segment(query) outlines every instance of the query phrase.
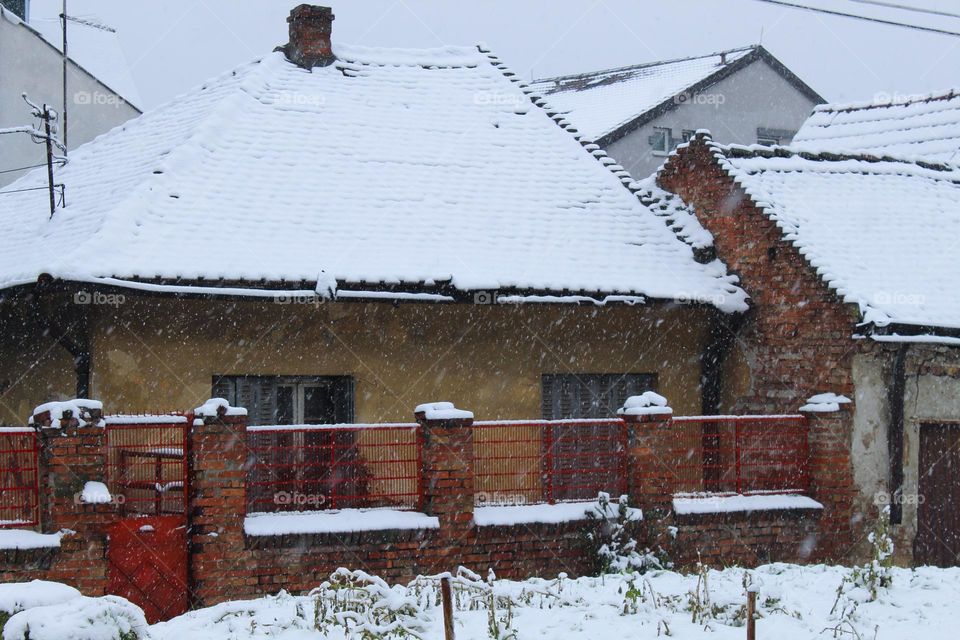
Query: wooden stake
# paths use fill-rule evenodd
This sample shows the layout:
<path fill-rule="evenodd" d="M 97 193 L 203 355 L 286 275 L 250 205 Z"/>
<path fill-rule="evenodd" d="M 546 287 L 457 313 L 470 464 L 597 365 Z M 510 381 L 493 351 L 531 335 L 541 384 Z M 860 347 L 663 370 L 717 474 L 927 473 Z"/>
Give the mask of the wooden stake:
<path fill-rule="evenodd" d="M 449 576 L 441 578 L 442 609 L 443 611 L 445 640 L 455 640 L 453 617 L 453 608 L 451 586 L 451 581 Z"/>
<path fill-rule="evenodd" d="M 746 622 L 747 632 L 747 640 L 756 640 L 755 616 L 756 606 L 756 591 L 748 591 L 747 596 Z"/>

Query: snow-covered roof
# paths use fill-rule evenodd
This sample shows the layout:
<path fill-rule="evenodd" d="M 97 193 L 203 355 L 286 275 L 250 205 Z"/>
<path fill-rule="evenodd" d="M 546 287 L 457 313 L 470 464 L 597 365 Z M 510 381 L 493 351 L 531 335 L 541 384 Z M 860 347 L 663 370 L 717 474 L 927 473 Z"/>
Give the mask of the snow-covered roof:
<path fill-rule="evenodd" d="M 221 285 L 256 282 L 317 283 L 317 290 L 368 284 L 441 286 L 445 282 L 462 291 L 497 289 L 633 294 L 660 299 L 707 301 L 729 311 L 745 309 L 745 295 L 719 261 L 696 262 L 693 250 L 627 186 L 633 179 L 595 146 L 582 141 L 530 100 L 530 90 L 492 55 L 478 48 L 394 50 L 336 46 L 336 63 L 306 71 L 276 53 L 242 66 L 76 149 L 56 179 L 66 184 L 66 205 L 50 219 L 43 190 L 8 195 L 0 204 L 5 229 L 0 254 L 0 288 L 35 282 L 41 273 L 65 280 L 126 284 L 138 282 Z M 9 189 L 45 186 L 46 173 L 35 170 Z"/>
<path fill-rule="evenodd" d="M 74 23 L 68 23 L 68 47 L 70 60 L 138 110 L 140 110 L 141 98 L 116 33 Z M 47 45 L 58 52 L 62 52 L 62 28 L 59 14 L 62 8 L 57 2 L 31 4 L 29 24 L 7 9 L 0 7 L 0 17 L 28 29 Z"/>
<path fill-rule="evenodd" d="M 845 302 L 859 304 L 864 322 L 880 327 L 895 324 L 960 329 L 960 254 L 957 250 L 957 239 L 960 235 L 960 166 L 899 160 L 861 155 L 817 154 L 779 147 L 720 145 L 705 137 L 720 165 L 775 223 L 825 281 Z"/>
<path fill-rule="evenodd" d="M 850 151 L 868 152 L 872 154 L 960 163 L 960 92 L 954 89 L 949 91 L 897 100 L 886 99 L 882 101 L 846 104 L 827 104 L 818 106 L 793 139 L 792 146 L 807 150 Z"/>
<path fill-rule="evenodd" d="M 710 85 L 741 67 L 761 58 L 819 103 L 821 98 L 760 46 L 750 46 L 699 56 L 648 63 L 606 70 L 537 80 L 531 86 L 546 98 L 551 107 L 566 115 L 584 136 L 599 142 L 634 123 L 641 123 L 661 111 L 682 104 L 689 94 Z"/>

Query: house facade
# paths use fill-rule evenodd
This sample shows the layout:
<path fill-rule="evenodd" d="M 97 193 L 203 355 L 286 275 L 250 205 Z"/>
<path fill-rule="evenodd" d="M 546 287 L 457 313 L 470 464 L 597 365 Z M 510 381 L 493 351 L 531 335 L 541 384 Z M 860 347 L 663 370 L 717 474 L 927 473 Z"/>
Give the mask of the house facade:
<path fill-rule="evenodd" d="M 809 115 L 814 106 L 824 102 L 823 98 L 760 45 L 700 56 L 638 65 L 602 71 L 537 80 L 533 85 L 544 97 L 552 108 L 569 120 L 583 135 L 594 140 L 635 176 L 647 176 L 654 172 L 677 145 L 690 139 L 698 128 L 710 129 L 721 141 L 740 144 L 789 144 L 797 130 Z"/>
<path fill-rule="evenodd" d="M 709 240 L 688 213 L 686 228 L 677 231 L 677 211 L 649 207 L 663 192 L 639 187 L 607 155 L 564 125 L 493 54 L 473 47 L 411 52 L 349 47 L 310 49 L 317 34 L 293 34 L 291 48 L 245 65 L 77 150 L 56 176 L 73 196 L 50 220 L 42 196 L 27 190 L 0 203 L 11 222 L 3 259 L 3 422 L 22 425 L 40 398 L 96 397 L 121 412 L 192 406 L 214 395 L 249 409 L 252 424 L 400 421 L 425 397 L 454 397 L 487 417 L 610 417 L 627 397 L 651 389 L 671 394 L 679 411 L 701 412 L 703 361 L 715 319 L 746 309 L 745 294 L 708 249 Z M 34 171 L 14 185 L 26 189 L 44 184 L 45 175 Z M 63 251 L 35 251 L 38 236 Z"/>
<path fill-rule="evenodd" d="M 108 78 L 96 75 L 94 70 L 104 65 L 107 70 L 120 66 L 115 36 L 109 33 L 87 34 L 74 32 L 90 27 L 72 25 L 70 34 L 76 38 L 68 64 L 68 149 L 72 150 L 140 114 L 131 84 L 125 81 L 123 91 L 116 84 L 123 75 L 118 73 Z M 48 104 L 59 112 L 63 103 L 62 53 L 44 35 L 4 4 L 0 4 L 0 87 L 0 129 L 36 124 L 20 94 L 25 93 L 36 104 Z M 38 165 L 46 162 L 44 146 L 33 143 L 25 133 L 0 136 L 3 164 L 0 168 L 0 187 L 12 182 L 28 172 L 9 170 Z M 29 3 L 12 3 L 25 12 Z M 107 51 L 98 46 L 104 41 L 112 45 Z"/>
<path fill-rule="evenodd" d="M 717 253 L 741 279 L 751 298 L 751 310 L 730 330 L 729 353 L 737 354 L 737 367 L 748 380 L 733 407 L 753 411 L 773 411 L 818 389 L 831 389 L 851 400 L 830 462 L 838 478 L 837 500 L 850 500 L 849 523 L 862 523 L 876 517 L 879 509 L 889 506 L 900 562 L 956 565 L 958 549 L 955 529 L 947 516 L 959 490 L 949 471 L 955 463 L 957 426 L 960 415 L 960 308 L 956 307 L 958 261 L 951 245 L 960 229 L 957 168 L 953 165 L 852 153 L 819 153 L 783 148 L 767 150 L 714 143 L 707 134 L 700 134 L 680 148 L 657 176 L 658 184 L 684 198 L 714 237 Z M 862 527 L 850 537 L 851 549 L 866 542 Z"/>

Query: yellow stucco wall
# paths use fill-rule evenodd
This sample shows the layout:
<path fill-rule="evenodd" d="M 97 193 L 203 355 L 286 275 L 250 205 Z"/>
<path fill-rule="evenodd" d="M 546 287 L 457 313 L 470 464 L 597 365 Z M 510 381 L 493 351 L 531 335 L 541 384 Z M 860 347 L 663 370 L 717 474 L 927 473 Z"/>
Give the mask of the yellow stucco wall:
<path fill-rule="evenodd" d="M 411 421 L 413 406 L 424 401 L 448 400 L 475 412 L 477 419 L 536 418 L 540 416 L 540 376 L 545 373 L 657 373 L 659 391 L 668 397 L 677 414 L 695 414 L 700 412 L 699 355 L 706 333 L 706 311 L 686 307 L 642 306 L 577 307 L 570 305 L 530 305 L 406 304 L 341 302 L 317 304 L 280 304 L 270 301 L 183 300 L 129 295 L 122 305 L 90 307 L 93 354 L 93 397 L 104 400 L 106 412 L 148 412 L 195 408 L 210 395 L 214 374 L 351 375 L 356 379 L 356 420 L 364 422 Z M 73 394 L 74 381 L 71 360 L 52 340 L 27 329 L 19 340 L 3 339 L 0 381 L 26 376 L 2 398 L 3 422 L 21 423 L 37 403 Z M 22 322 L 16 311 L 7 310 L 7 324 Z"/>

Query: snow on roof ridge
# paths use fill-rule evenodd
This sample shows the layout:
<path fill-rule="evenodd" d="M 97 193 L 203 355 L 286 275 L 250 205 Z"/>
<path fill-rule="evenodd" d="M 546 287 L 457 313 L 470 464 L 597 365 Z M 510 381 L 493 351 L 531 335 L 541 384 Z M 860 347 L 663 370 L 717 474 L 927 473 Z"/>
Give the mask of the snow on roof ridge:
<path fill-rule="evenodd" d="M 758 49 L 762 45 L 749 45 L 740 47 L 717 51 L 712 53 L 682 57 L 671 59 L 639 63 L 592 71 L 545 77 L 532 80 L 533 84 L 541 84 L 554 81 L 575 79 L 628 71 L 665 65 L 717 57 L 727 54 L 747 52 Z"/>
<path fill-rule="evenodd" d="M 440 63 L 446 63 L 438 66 L 469 66 L 487 62 L 478 48 L 483 45 L 468 46 L 448 45 L 430 48 L 396 48 L 346 44 L 334 42 L 333 47 L 337 60 L 365 64 L 404 66 L 436 66 Z"/>
<path fill-rule="evenodd" d="M 912 167 L 918 170 L 931 172 L 929 178 L 960 181 L 960 165 L 954 163 L 934 160 L 919 156 L 879 154 L 849 149 L 834 151 L 823 149 L 809 149 L 805 147 L 774 145 L 719 143 L 710 138 L 709 145 L 725 154 L 731 154 L 736 157 L 750 157 L 774 159 L 781 158 L 798 158 L 812 162 L 826 163 L 851 161 L 864 162 L 869 166 L 878 167 L 890 164 L 906 167 Z"/>
<path fill-rule="evenodd" d="M 887 96 L 887 100 L 874 98 L 870 100 L 830 103 L 819 104 L 814 107 L 814 112 L 840 112 L 880 108 L 903 106 L 924 102 L 932 102 L 940 100 L 949 100 L 960 97 L 960 88 L 952 88 L 926 93 L 902 95 L 895 94 Z"/>

